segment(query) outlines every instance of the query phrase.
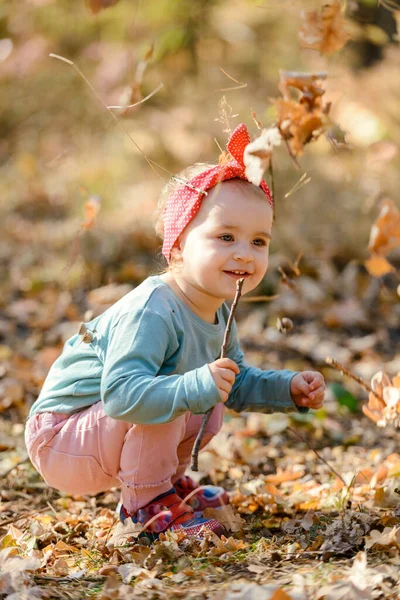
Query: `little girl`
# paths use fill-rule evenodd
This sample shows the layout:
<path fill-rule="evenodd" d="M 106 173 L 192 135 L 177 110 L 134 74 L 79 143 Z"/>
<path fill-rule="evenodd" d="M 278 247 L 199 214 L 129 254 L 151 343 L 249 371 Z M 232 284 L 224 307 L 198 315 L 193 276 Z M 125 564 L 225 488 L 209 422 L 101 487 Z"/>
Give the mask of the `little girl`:
<path fill-rule="evenodd" d="M 205 507 L 218 507 L 229 501 L 224 488 L 212 486 L 198 487 L 185 473 L 204 412 L 214 407 L 202 444 L 203 448 L 221 428 L 224 404 L 233 410 L 266 412 L 315 409 L 322 405 L 325 387 L 322 375 L 317 372 L 266 371 L 245 365 L 235 324 L 231 331 L 226 358 L 218 359 L 229 312 L 224 300 L 234 298 L 238 278 L 244 278 L 243 293 L 253 290 L 261 281 L 267 270 L 273 215 L 271 194 L 264 180 L 258 188 L 246 180 L 242 152 L 251 139 L 243 123 L 233 132 L 227 146 L 230 156 L 224 165 L 208 168 L 170 191 L 157 228 L 163 239 L 163 253 L 170 266 L 162 275 L 151 276 L 102 314 L 86 324 L 86 337 L 75 335 L 66 342 L 62 353 L 51 368 L 39 397 L 31 409 L 26 429 L 26 443 L 31 462 L 50 486 L 70 494 L 95 494 L 115 486 L 121 486 L 120 517 L 123 523 L 127 518 L 143 525 L 143 533 L 154 540 L 161 531 L 180 529 L 190 535 L 202 536 L 207 529 L 221 534 L 219 522 L 203 517 Z"/>

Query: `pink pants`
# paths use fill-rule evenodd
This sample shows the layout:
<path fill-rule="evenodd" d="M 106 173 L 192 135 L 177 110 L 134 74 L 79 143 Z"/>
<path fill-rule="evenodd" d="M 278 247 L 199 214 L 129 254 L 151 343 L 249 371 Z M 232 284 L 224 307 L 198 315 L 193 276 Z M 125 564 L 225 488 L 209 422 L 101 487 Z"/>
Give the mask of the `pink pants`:
<path fill-rule="evenodd" d="M 132 513 L 172 487 L 173 483 L 183 475 L 190 461 L 192 448 L 202 420 L 202 415 L 185 414 L 168 423 L 155 425 L 145 425 L 133 424 L 107 417 L 100 401 L 85 409 L 71 415 L 47 412 L 34 415 L 28 420 L 25 432 L 25 440 L 31 462 L 49 486 L 70 494 L 95 494 L 117 486 L 121 486 L 121 499 L 128 512 Z M 214 409 L 203 439 L 203 448 L 221 428 L 223 419 L 223 403 L 219 403 Z"/>

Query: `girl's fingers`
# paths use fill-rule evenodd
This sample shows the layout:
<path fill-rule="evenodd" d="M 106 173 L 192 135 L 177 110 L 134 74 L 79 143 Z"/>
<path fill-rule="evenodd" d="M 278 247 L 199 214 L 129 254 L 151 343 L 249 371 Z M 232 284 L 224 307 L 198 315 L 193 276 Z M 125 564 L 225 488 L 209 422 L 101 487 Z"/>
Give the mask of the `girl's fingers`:
<path fill-rule="evenodd" d="M 218 367 L 223 369 L 227 369 L 234 373 L 238 374 L 240 371 L 238 365 L 232 360 L 226 357 L 225 358 L 217 359 L 218 360 L 214 362 L 216 362 Z"/>
<path fill-rule="evenodd" d="M 230 383 L 231 384 L 233 384 L 235 380 L 235 374 L 232 370 L 228 369 L 221 369 L 220 373 L 223 380 L 224 380 Z"/>
<path fill-rule="evenodd" d="M 232 384 L 228 380 L 221 378 L 218 388 L 229 394 L 232 388 Z"/>
<path fill-rule="evenodd" d="M 309 398 L 303 398 L 297 403 L 302 406 L 306 406 L 312 409 L 318 409 L 322 407 L 323 405 L 323 397 L 312 399 L 308 397 Z"/>
<path fill-rule="evenodd" d="M 312 401 L 317 400 L 321 400 L 323 399 L 325 394 L 326 388 L 325 384 L 322 384 L 316 389 L 312 391 L 309 395 L 309 399 Z"/>
<path fill-rule="evenodd" d="M 310 372 L 311 377 L 310 378 L 309 382 L 310 386 L 310 390 L 315 390 L 321 386 L 325 386 L 325 382 L 323 376 L 318 372 Z"/>

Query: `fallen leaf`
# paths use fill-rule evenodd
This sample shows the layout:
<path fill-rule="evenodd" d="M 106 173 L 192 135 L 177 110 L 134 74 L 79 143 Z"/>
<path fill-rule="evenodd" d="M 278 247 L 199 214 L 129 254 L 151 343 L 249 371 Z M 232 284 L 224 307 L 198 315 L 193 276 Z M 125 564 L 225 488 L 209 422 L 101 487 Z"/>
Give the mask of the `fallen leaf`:
<path fill-rule="evenodd" d="M 223 535 L 219 538 L 213 531 L 206 531 L 205 534 L 205 540 L 213 543 L 214 547 L 210 551 L 210 555 L 219 556 L 228 552 L 236 552 L 248 548 L 249 544 L 241 540 L 237 540 L 232 537 L 227 538 Z"/>
<path fill-rule="evenodd" d="M 131 538 L 137 538 L 143 529 L 143 524 L 139 523 L 135 523 L 130 519 L 126 519 L 124 523 L 119 522 L 116 526 L 110 539 L 106 547 L 112 547 L 125 545 L 129 540 Z"/>
<path fill-rule="evenodd" d="M 80 551 L 77 547 L 67 544 L 61 540 L 60 540 L 55 545 L 53 550 L 56 555 L 59 554 L 63 554 L 71 552 L 74 553 L 79 553 Z"/>
<path fill-rule="evenodd" d="M 118 567 L 118 572 L 121 576 L 124 583 L 129 584 L 133 578 L 149 578 L 154 576 L 154 573 L 142 567 L 139 567 L 133 563 L 126 563 Z"/>
<path fill-rule="evenodd" d="M 56 559 L 53 565 L 53 570 L 55 575 L 59 577 L 63 577 L 67 575 L 68 575 L 69 567 L 67 562 L 63 557 L 62 559 L 61 557 Z"/>
<path fill-rule="evenodd" d="M 265 481 L 277 485 L 284 482 L 294 481 L 302 477 L 305 474 L 301 471 L 292 471 L 286 470 L 288 471 L 280 470 L 279 469 L 275 475 L 272 474 L 265 477 Z"/>
<path fill-rule="evenodd" d="M 207 508 L 203 510 L 204 517 L 214 519 L 224 526 L 228 531 L 237 532 L 242 530 L 245 523 L 244 519 L 238 514 L 234 513 L 233 509 L 231 505 L 226 505 L 220 508 Z"/>
<path fill-rule="evenodd" d="M 372 530 L 366 538 L 365 543 L 365 549 L 368 549 L 375 545 L 384 546 L 388 546 L 395 545 L 400 547 L 400 527 L 385 527 L 383 531 L 381 532 L 377 530 Z"/>
<path fill-rule="evenodd" d="M 315 512 L 313 510 L 309 510 L 304 517 L 300 523 L 303 529 L 307 531 L 309 531 L 313 525 L 314 524 L 314 520 L 313 520 Z"/>

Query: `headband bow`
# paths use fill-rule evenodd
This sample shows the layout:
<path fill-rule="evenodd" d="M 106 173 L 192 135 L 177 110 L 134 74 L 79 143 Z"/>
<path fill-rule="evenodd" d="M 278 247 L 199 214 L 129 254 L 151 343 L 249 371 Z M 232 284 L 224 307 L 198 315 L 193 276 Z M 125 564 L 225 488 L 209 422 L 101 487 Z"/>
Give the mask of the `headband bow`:
<path fill-rule="evenodd" d="M 168 199 L 163 213 L 164 231 L 164 239 L 162 252 L 170 263 L 171 251 L 179 236 L 185 228 L 197 213 L 205 196 L 204 192 L 210 189 L 220 182 L 235 178 L 239 178 L 247 181 L 243 157 L 245 148 L 251 141 L 246 125 L 242 123 L 233 132 L 227 144 L 227 149 L 232 158 L 227 164 L 213 167 L 199 174 L 189 181 L 190 186 L 183 185 L 174 191 Z M 273 201 L 270 190 L 266 183 L 262 180 L 259 186 L 268 198 L 269 203 L 273 206 Z"/>

